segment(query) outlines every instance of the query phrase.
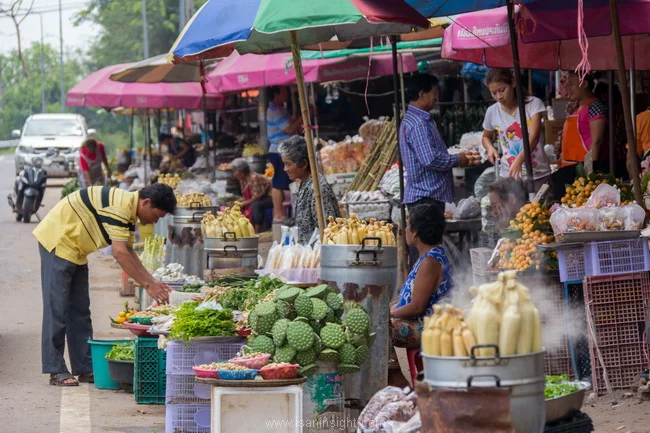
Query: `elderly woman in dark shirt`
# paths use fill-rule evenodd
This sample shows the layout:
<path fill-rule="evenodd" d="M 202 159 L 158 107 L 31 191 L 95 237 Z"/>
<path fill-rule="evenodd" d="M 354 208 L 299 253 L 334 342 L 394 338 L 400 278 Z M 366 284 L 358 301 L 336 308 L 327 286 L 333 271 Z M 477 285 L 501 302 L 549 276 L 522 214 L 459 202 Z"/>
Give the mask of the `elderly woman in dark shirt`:
<path fill-rule="evenodd" d="M 314 231 L 318 226 L 317 214 L 306 141 L 302 136 L 293 136 L 282 143 L 279 150 L 286 172 L 291 180 L 300 182 L 299 190 L 297 194 L 295 213 L 295 224 L 298 228 L 298 242 L 303 245 L 308 243 Z M 324 217 L 339 217 L 340 215 L 337 199 L 330 185 L 321 176 L 320 181 L 320 188 Z"/>

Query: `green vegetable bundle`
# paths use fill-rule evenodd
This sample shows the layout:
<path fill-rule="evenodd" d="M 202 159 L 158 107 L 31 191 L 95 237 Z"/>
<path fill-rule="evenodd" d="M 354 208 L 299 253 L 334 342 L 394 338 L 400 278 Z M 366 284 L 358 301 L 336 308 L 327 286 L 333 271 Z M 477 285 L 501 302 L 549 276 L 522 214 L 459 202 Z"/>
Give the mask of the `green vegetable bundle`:
<path fill-rule="evenodd" d="M 126 343 L 122 343 L 116 342 L 104 358 L 117 361 L 134 361 L 135 357 L 135 344 L 132 342 Z"/>
<path fill-rule="evenodd" d="M 188 341 L 192 338 L 196 337 L 211 336 L 233 336 L 236 327 L 233 318 L 232 310 L 228 309 L 219 310 L 209 309 L 196 310 L 201 303 L 197 302 L 185 302 L 175 313 L 175 319 L 170 331 L 170 338 L 172 339 Z"/>
<path fill-rule="evenodd" d="M 219 283 L 220 286 L 229 288 L 231 289 L 221 294 L 216 301 L 220 303 L 224 308 L 241 311 L 244 311 L 255 305 L 270 293 L 275 290 L 282 288 L 285 284 L 281 280 L 267 276 L 262 276 L 254 279 L 237 279 L 230 277 L 229 279 Z"/>
<path fill-rule="evenodd" d="M 579 386 L 573 383 L 569 382 L 569 377 L 565 374 L 558 376 L 546 376 L 545 392 L 545 396 L 546 400 L 561 397 L 566 395 L 571 394 L 580 390 Z"/>

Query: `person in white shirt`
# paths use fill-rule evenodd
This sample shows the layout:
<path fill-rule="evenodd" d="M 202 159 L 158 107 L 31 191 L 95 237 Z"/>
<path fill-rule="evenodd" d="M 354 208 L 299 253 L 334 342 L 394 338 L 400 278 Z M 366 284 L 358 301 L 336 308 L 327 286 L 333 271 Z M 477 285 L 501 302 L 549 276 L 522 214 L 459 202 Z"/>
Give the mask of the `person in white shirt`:
<path fill-rule="evenodd" d="M 548 158 L 544 151 L 545 139 L 542 121 L 546 108 L 543 102 L 538 98 L 526 95 L 516 95 L 514 75 L 510 69 L 489 69 L 485 81 L 492 97 L 497 102 L 488 108 L 484 119 L 482 143 L 486 150 L 490 162 L 494 164 L 499 160 L 499 152 L 494 142 L 495 134 L 502 151 L 498 177 L 512 177 L 516 179 L 527 179 L 520 114 L 518 107 L 518 97 L 525 98 L 526 118 L 528 129 L 534 180 L 536 191 L 545 183 L 550 182 L 551 173 Z"/>

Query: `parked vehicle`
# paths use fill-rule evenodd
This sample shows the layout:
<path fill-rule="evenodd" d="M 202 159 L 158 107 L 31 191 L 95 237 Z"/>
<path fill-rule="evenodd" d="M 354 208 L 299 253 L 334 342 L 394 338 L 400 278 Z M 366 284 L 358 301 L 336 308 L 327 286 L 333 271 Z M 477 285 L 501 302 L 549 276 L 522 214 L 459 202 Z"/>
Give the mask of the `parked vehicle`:
<path fill-rule="evenodd" d="M 16 214 L 16 221 L 23 221 L 29 224 L 32 215 L 36 214 L 41 205 L 45 192 L 47 177 L 46 171 L 41 166 L 42 160 L 39 156 L 31 159 L 32 165 L 25 166 L 23 170 L 16 176 L 14 187 L 14 192 L 8 196 L 8 201 L 13 210 Z"/>
<path fill-rule="evenodd" d="M 43 168 L 47 173 L 49 177 L 70 177 L 77 176 L 79 150 L 84 140 L 96 132 L 92 129 L 88 129 L 85 118 L 80 114 L 38 114 L 28 117 L 22 130 L 12 130 L 12 139 L 20 139 L 15 154 L 15 169 L 17 176 L 26 165 L 31 165 L 34 158 L 41 158 Z"/>

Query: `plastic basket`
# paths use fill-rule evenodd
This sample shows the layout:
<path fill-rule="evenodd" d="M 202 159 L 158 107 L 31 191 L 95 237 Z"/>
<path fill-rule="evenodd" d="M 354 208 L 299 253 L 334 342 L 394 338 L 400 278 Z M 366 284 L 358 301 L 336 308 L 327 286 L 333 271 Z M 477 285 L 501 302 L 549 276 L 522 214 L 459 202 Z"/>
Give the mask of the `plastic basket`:
<path fill-rule="evenodd" d="M 166 377 L 165 372 L 166 356 L 166 352 L 157 348 L 158 338 L 148 338 L 136 337 L 134 385 L 134 395 L 135 401 L 139 404 L 164 404 L 166 392 Z"/>
<path fill-rule="evenodd" d="M 210 404 L 211 390 L 211 385 L 196 382 L 194 374 L 190 375 L 176 375 L 168 374 L 166 377 L 166 393 L 165 404 Z"/>
<path fill-rule="evenodd" d="M 190 342 L 187 344 L 180 342 L 169 342 L 167 345 L 167 354 L 166 373 L 177 375 L 194 375 L 193 366 L 215 362 L 226 362 L 230 359 L 236 357 L 244 343 L 234 343 Z"/>
<path fill-rule="evenodd" d="M 181 404 L 168 404 L 166 408 L 165 433 L 210 433 L 211 429 L 211 404 L 197 404 L 193 405 Z"/>
<path fill-rule="evenodd" d="M 585 275 L 592 276 L 600 276 L 645 271 L 650 270 L 650 251 L 648 245 L 648 241 L 644 238 L 639 238 L 635 239 L 602 242 L 594 242 L 585 244 Z"/>
<path fill-rule="evenodd" d="M 608 379 L 613 390 L 622 389 L 628 389 L 638 382 L 639 374 L 646 368 L 645 363 L 641 365 L 616 367 L 608 367 L 606 368 Z M 607 392 L 606 383 L 604 377 L 604 371 L 602 367 L 596 365 L 592 378 L 592 383 L 594 391 L 599 395 L 603 395 Z"/>
<path fill-rule="evenodd" d="M 554 358 L 547 357 L 545 360 L 545 375 L 558 375 L 567 374 L 571 377 L 574 376 L 573 369 L 571 365 L 571 359 L 567 357 L 559 358 Z"/>
<path fill-rule="evenodd" d="M 472 270 L 473 274 L 479 276 L 485 276 L 494 272 L 488 271 L 488 263 L 493 254 L 493 250 L 486 248 L 474 248 L 470 250 Z"/>
<path fill-rule="evenodd" d="M 387 201 L 380 202 L 352 203 L 347 203 L 347 209 L 348 215 L 357 214 L 360 220 L 369 220 L 370 218 L 374 218 L 378 220 L 389 221 L 391 218 L 391 204 Z"/>
<path fill-rule="evenodd" d="M 585 253 L 583 244 L 567 248 L 557 249 L 560 275 L 560 281 L 562 282 L 582 280 L 586 274 L 585 265 Z"/>
<path fill-rule="evenodd" d="M 586 277 L 584 287 L 584 300 L 589 309 L 594 325 L 600 325 L 645 322 L 647 317 L 647 311 L 650 300 L 650 275 L 646 272 L 594 277 Z"/>

